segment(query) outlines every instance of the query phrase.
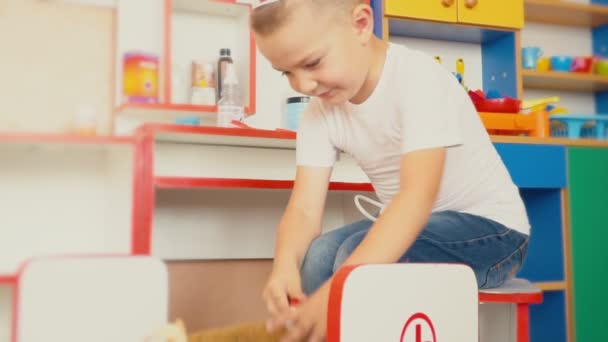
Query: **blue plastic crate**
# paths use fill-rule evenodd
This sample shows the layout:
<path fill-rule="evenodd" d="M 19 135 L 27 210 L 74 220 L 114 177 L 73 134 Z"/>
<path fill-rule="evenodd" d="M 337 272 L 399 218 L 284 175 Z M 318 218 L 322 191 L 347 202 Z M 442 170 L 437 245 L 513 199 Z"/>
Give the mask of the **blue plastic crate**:
<path fill-rule="evenodd" d="M 572 115 L 556 114 L 550 116 L 551 124 L 551 136 L 558 137 L 562 137 L 574 139 L 582 138 L 595 139 L 608 139 L 608 115 Z"/>

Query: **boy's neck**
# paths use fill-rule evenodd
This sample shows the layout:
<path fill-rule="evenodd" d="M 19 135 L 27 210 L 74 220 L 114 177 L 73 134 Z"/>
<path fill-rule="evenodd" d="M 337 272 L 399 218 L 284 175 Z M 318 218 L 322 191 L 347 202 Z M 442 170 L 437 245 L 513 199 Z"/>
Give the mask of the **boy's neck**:
<path fill-rule="evenodd" d="M 370 46 L 371 52 L 371 64 L 364 82 L 357 94 L 350 100 L 351 103 L 356 104 L 361 104 L 372 94 L 378 83 L 383 70 L 386 58 L 388 43 L 374 36 L 372 37 Z"/>

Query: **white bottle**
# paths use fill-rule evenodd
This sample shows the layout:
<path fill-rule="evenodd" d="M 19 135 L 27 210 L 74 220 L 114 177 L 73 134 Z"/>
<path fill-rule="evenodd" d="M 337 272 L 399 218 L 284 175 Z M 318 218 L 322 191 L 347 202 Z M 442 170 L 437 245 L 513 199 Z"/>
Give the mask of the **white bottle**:
<path fill-rule="evenodd" d="M 236 127 L 231 122 L 232 120 L 243 121 L 244 117 L 244 111 L 239 89 L 238 81 L 234 64 L 230 63 L 226 65 L 226 72 L 222 87 L 222 93 L 219 101 L 218 102 L 218 109 L 217 126 L 224 127 Z"/>

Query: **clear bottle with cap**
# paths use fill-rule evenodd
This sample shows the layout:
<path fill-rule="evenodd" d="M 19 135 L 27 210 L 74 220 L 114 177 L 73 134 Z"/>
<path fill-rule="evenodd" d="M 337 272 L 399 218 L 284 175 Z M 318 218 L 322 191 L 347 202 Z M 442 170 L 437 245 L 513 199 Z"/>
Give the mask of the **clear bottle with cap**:
<path fill-rule="evenodd" d="M 232 120 L 241 121 L 244 119 L 244 113 L 242 100 L 240 92 L 238 80 L 234 64 L 231 63 L 226 66 L 225 75 L 222 86 L 222 95 L 218 103 L 218 109 L 217 126 L 224 127 L 233 127 Z"/>
<path fill-rule="evenodd" d="M 229 64 L 233 64 L 233 60 L 231 56 L 231 50 L 227 48 L 221 48 L 220 51 L 220 56 L 218 60 L 217 73 L 217 99 L 221 98 L 222 92 L 223 83 L 226 76 L 226 69 Z"/>

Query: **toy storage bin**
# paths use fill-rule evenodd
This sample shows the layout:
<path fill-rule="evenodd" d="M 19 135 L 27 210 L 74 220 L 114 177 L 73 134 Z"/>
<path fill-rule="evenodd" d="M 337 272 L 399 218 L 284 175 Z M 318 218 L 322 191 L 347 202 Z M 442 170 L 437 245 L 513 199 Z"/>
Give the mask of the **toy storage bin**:
<path fill-rule="evenodd" d="M 608 139 L 608 115 L 571 115 L 557 114 L 550 116 L 551 124 L 551 136 L 558 137 L 564 137 L 574 139 L 580 138 L 599 139 Z"/>

